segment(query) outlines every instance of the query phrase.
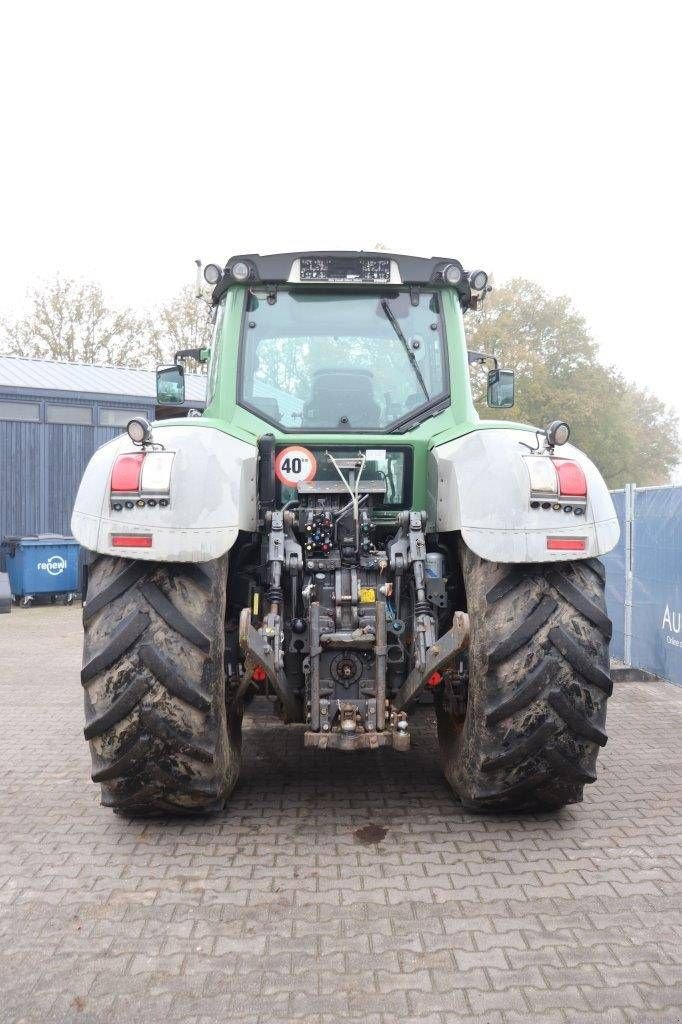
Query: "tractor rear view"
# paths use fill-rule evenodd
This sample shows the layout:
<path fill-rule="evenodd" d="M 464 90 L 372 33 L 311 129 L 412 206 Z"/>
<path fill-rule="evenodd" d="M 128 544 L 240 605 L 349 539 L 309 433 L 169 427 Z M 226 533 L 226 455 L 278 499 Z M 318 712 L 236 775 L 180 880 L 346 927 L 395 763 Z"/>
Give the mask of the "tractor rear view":
<path fill-rule="evenodd" d="M 580 800 L 584 784 L 595 780 L 598 748 L 604 744 L 611 626 L 605 609 L 602 555 L 618 542 L 618 523 L 606 485 L 590 460 L 568 442 L 568 426 L 557 419 L 543 430 L 513 422 L 478 419 L 471 396 L 469 364 L 486 366 L 489 404 L 498 409 L 514 405 L 514 375 L 485 353 L 467 351 L 463 314 L 483 301 L 489 285 L 484 271 L 466 272 L 457 260 L 356 252 L 234 256 L 224 267 L 208 266 L 215 323 L 212 350 L 184 352 L 156 375 L 160 403 L 184 402 L 183 356 L 209 360 L 207 406 L 202 416 L 129 424 L 128 432 L 97 450 L 84 474 L 72 518 L 73 535 L 91 552 L 82 679 L 94 781 L 101 783 L 103 803 L 122 813 L 143 814 L 220 810 L 238 781 L 243 703 L 253 694 L 266 695 L 284 723 L 305 723 L 305 745 L 347 751 L 387 746 L 409 757 L 411 707 L 427 691 L 433 698 L 444 775 L 463 805 L 479 810 L 550 809 Z"/>

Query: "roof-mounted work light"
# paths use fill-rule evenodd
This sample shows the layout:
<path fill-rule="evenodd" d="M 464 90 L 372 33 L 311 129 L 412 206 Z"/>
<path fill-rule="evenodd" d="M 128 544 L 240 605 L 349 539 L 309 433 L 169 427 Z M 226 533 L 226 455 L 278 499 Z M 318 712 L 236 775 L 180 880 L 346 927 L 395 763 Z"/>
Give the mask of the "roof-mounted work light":
<path fill-rule="evenodd" d="M 488 274 L 482 270 L 476 270 L 469 273 L 469 280 L 472 290 L 479 292 L 484 292 L 488 284 Z"/>
<path fill-rule="evenodd" d="M 215 286 L 222 278 L 222 270 L 217 264 L 207 264 L 203 272 L 205 281 L 211 286 Z"/>
<path fill-rule="evenodd" d="M 460 283 L 464 275 L 463 266 L 458 262 L 456 261 L 449 264 L 443 269 L 443 277 L 447 284 L 454 286 Z"/>
<path fill-rule="evenodd" d="M 234 279 L 240 282 L 246 281 L 250 275 L 250 268 L 248 264 L 242 261 L 237 261 L 231 268 L 231 272 Z"/>

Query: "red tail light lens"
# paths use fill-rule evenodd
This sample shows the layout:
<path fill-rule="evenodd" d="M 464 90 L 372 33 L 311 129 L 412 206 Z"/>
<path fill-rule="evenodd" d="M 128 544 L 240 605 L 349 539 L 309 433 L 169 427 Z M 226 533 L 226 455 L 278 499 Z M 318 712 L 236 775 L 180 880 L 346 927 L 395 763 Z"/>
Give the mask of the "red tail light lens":
<path fill-rule="evenodd" d="M 112 547 L 131 548 L 129 547 L 142 548 L 152 548 L 152 535 L 147 535 L 120 534 L 118 535 L 112 535 L 111 540 Z"/>
<path fill-rule="evenodd" d="M 548 550 L 567 550 L 584 551 L 586 548 L 586 538 L 556 537 L 547 536 L 546 546 Z"/>
<path fill-rule="evenodd" d="M 111 491 L 127 493 L 139 491 L 143 461 L 145 457 L 145 453 L 131 453 L 118 456 L 115 461 L 112 472 L 111 483 Z"/>
<path fill-rule="evenodd" d="M 559 492 L 562 497 L 571 498 L 579 498 L 586 499 L 587 495 L 587 485 L 585 475 L 580 465 L 574 461 L 555 458 L 552 460 L 556 469 L 559 480 Z"/>

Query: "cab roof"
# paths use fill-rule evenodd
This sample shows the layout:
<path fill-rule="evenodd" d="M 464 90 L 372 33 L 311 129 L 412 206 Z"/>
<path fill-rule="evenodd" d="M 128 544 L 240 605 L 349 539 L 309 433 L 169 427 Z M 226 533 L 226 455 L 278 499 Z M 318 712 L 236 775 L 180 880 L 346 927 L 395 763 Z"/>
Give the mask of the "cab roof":
<path fill-rule="evenodd" d="M 265 255 L 253 254 L 240 254 L 229 258 L 213 291 L 214 304 L 233 284 L 270 285 L 294 284 L 298 285 L 385 286 L 449 286 L 443 275 L 446 268 L 453 266 L 462 270 L 461 279 L 455 286 L 464 309 L 472 304 L 472 289 L 469 276 L 457 259 L 444 257 L 420 257 L 393 253 L 361 250 L 357 251 L 315 250 Z"/>

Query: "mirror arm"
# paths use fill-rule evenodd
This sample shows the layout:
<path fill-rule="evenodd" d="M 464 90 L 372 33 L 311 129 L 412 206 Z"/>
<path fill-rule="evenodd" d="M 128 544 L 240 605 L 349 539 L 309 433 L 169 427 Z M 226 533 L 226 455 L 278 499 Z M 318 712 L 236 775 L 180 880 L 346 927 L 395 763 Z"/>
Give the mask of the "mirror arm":
<path fill-rule="evenodd" d="M 468 361 L 470 365 L 483 364 L 488 361 L 490 361 L 494 364 L 493 369 L 498 369 L 498 359 L 493 355 L 478 351 L 468 350 Z"/>
<path fill-rule="evenodd" d="M 202 363 L 207 362 L 210 356 L 210 348 L 194 348 L 175 351 L 174 360 L 176 364 L 180 361 L 190 358 Z"/>

